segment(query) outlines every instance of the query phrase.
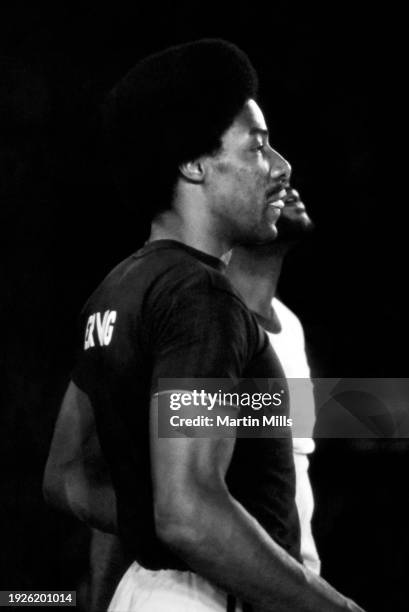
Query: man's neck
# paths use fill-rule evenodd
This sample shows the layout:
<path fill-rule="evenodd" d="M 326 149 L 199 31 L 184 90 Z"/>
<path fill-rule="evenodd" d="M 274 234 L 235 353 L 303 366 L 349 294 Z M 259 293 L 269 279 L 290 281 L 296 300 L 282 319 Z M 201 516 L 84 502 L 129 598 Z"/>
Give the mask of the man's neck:
<path fill-rule="evenodd" d="M 271 303 L 276 294 L 279 279 L 285 254 L 284 250 L 278 248 L 267 257 L 249 257 L 247 253 L 243 252 L 233 252 L 233 257 L 227 269 L 227 273 L 231 282 L 241 295 L 249 309 L 250 309 L 267 319 L 271 319 L 272 315 Z"/>
<path fill-rule="evenodd" d="M 217 229 L 206 214 L 201 212 L 204 209 L 196 208 L 193 214 L 186 214 L 186 208 L 182 215 L 176 206 L 171 209 L 163 212 L 158 215 L 152 223 L 149 241 L 164 239 L 168 239 L 175 240 L 215 257 L 220 258 L 226 254 L 231 249 L 231 245 L 226 237 L 217 231 Z"/>

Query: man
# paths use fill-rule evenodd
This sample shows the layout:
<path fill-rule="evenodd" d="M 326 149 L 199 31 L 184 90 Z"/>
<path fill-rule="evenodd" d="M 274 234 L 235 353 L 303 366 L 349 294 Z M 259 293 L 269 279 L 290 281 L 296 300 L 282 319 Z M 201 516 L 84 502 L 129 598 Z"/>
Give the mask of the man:
<path fill-rule="evenodd" d="M 284 200 L 285 206 L 277 223 L 278 237 L 269 244 L 258 246 L 239 246 L 234 249 L 227 270 L 227 274 L 232 283 L 242 296 L 246 304 L 256 315 L 260 323 L 265 329 L 283 367 L 287 379 L 299 379 L 291 382 L 289 386 L 291 407 L 296 420 L 302 415 L 305 431 L 311 434 L 314 421 L 314 396 L 306 354 L 303 328 L 295 314 L 276 297 L 276 293 L 284 258 L 293 245 L 310 233 L 313 224 L 296 190 L 287 188 L 287 194 Z M 315 573 L 320 574 L 320 563 L 311 529 L 311 521 L 314 507 L 312 490 L 308 474 L 308 456 L 314 449 L 314 443 L 311 437 L 293 437 L 294 459 L 296 474 L 296 504 L 300 520 L 301 534 L 301 554 L 304 564 Z M 296 386 L 301 386 L 298 394 Z"/>
<path fill-rule="evenodd" d="M 264 246 L 235 247 L 227 269 L 227 274 L 234 286 L 240 291 L 248 306 L 256 313 L 265 329 L 282 364 L 287 378 L 309 379 L 310 373 L 305 353 L 303 329 L 297 317 L 275 296 L 284 257 L 290 248 L 312 230 L 312 223 L 296 191 L 288 188 L 277 227 L 279 236 L 272 242 Z M 115 498 L 109 478 L 103 463 L 96 434 L 92 410 L 85 411 L 84 406 L 81 415 L 81 426 L 76 423 L 73 414 L 68 428 L 73 437 L 71 447 L 77 447 L 77 451 L 72 450 L 73 455 L 83 454 L 83 458 L 72 462 L 69 470 L 65 471 L 65 494 L 60 504 L 83 520 L 112 533 L 116 533 Z M 293 438 L 296 475 L 296 502 L 301 528 L 301 556 L 304 563 L 311 570 L 319 574 L 320 562 L 311 531 L 311 521 L 313 510 L 313 497 L 308 474 L 308 454 L 314 450 L 314 444 L 311 438 Z M 92 609 L 100 610 L 102 603 L 109 599 L 123 572 L 130 562 L 123 558 L 121 549 L 115 537 L 94 530 L 91 550 L 93 575 L 91 579 Z M 312 427 L 314 420 L 314 400 L 311 384 L 304 384 L 302 390 L 301 405 L 298 411 Z M 292 397 L 291 406 L 298 397 Z"/>
<path fill-rule="evenodd" d="M 116 495 L 118 532 L 125 548 L 135 561 L 122 579 L 109 610 L 226 610 L 228 593 L 260 610 L 360 610 L 299 562 L 299 525 L 294 500 L 294 472 L 291 437 L 250 440 L 230 438 L 160 438 L 157 431 L 159 379 L 223 378 L 234 382 L 240 378 L 283 378 L 281 367 L 263 331 L 222 272 L 220 257 L 238 243 L 266 243 L 276 236 L 276 225 L 290 171 L 288 163 L 270 147 L 264 116 L 255 100 L 257 78 L 247 57 L 230 43 L 209 40 L 176 47 L 141 61 L 114 89 L 106 109 L 108 138 L 116 154 L 118 179 L 129 201 L 136 197 L 143 176 L 151 218 L 151 231 L 148 243 L 109 274 L 83 309 L 78 362 L 65 397 L 50 454 L 45 483 L 51 494 L 66 447 L 64 416 L 93 408 L 101 447 L 108 464 Z M 170 387 L 161 392 L 170 397 L 174 390 Z"/>

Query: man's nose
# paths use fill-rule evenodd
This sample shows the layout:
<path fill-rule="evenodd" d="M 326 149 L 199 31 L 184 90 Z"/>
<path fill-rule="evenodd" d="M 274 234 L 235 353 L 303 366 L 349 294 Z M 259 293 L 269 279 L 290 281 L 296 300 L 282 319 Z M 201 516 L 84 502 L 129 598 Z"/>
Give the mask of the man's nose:
<path fill-rule="evenodd" d="M 292 170 L 291 166 L 287 160 L 277 152 L 273 150 L 272 152 L 271 169 L 271 176 L 274 181 L 280 180 L 284 183 L 289 182 Z"/>

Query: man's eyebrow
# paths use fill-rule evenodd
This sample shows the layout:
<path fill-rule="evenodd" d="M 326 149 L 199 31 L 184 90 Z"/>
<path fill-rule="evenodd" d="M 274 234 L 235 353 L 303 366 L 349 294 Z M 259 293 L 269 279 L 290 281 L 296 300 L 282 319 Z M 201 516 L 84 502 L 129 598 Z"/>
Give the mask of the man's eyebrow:
<path fill-rule="evenodd" d="M 250 135 L 258 135 L 260 134 L 264 136 L 268 137 L 269 133 L 267 129 L 265 129 L 257 127 L 254 127 L 249 130 Z"/>

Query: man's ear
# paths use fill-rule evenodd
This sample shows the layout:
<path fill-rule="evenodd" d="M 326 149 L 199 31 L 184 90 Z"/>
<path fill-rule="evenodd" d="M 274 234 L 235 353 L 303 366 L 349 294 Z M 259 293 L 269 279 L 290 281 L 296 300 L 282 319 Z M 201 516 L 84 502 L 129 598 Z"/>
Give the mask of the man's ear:
<path fill-rule="evenodd" d="M 195 183 L 202 183 L 204 179 L 205 175 L 205 165 L 201 158 L 191 161 L 185 162 L 179 165 L 179 170 L 185 179 L 190 182 Z"/>

